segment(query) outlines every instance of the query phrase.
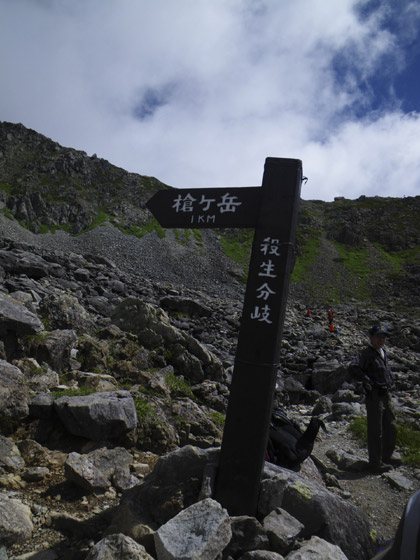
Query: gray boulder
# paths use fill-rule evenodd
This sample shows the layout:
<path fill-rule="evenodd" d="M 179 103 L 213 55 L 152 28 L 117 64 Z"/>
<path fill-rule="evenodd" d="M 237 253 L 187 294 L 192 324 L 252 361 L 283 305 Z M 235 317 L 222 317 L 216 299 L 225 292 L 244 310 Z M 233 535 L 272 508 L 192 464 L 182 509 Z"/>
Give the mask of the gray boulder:
<path fill-rule="evenodd" d="M 30 351 L 39 363 L 46 363 L 54 370 L 60 373 L 64 372 L 70 369 L 71 351 L 77 341 L 77 337 L 74 330 L 55 330 L 46 333 L 41 337 L 34 338 L 30 344 Z"/>
<path fill-rule="evenodd" d="M 7 251 L 1 250 L 0 253 L 0 265 L 7 271 L 16 275 L 25 275 L 30 278 L 40 279 L 50 275 L 59 276 L 62 272 L 61 267 L 49 263 L 40 256 L 31 252 L 19 250 L 14 254 Z"/>
<path fill-rule="evenodd" d="M 67 480 L 71 481 L 89 492 L 102 493 L 112 485 L 109 480 L 85 455 L 81 455 L 76 452 L 71 452 L 68 457 L 65 464 L 65 473 Z"/>
<path fill-rule="evenodd" d="M 25 463 L 16 444 L 10 439 L 0 434 L 0 472 L 3 470 L 10 471 L 12 472 L 20 469 L 24 467 Z"/>
<path fill-rule="evenodd" d="M 123 390 L 97 393 L 83 396 L 64 396 L 54 401 L 54 407 L 60 419 L 71 434 L 95 441 L 110 439 L 117 439 L 137 427 L 137 416 L 133 398 L 129 392 Z"/>
<path fill-rule="evenodd" d="M 307 538 L 315 534 L 340 547 L 350 560 L 367 560 L 375 554 L 375 548 L 371 538 L 371 527 L 365 515 L 360 509 L 329 491 L 322 485 L 303 478 L 292 471 L 266 463 L 263 476 L 258 507 L 259 513 L 264 517 L 280 506 L 304 525 L 302 536 Z"/>
<path fill-rule="evenodd" d="M 104 538 L 93 546 L 85 560 L 133 560 L 134 558 L 137 560 L 153 560 L 153 557 L 148 554 L 143 546 L 139 544 L 131 538 L 122 534 L 114 534 Z"/>
<path fill-rule="evenodd" d="M 48 276 L 53 272 L 53 267 L 39 255 L 25 251 L 18 251 L 18 260 L 13 270 L 14 273 L 18 275 L 20 274 L 28 276 L 29 278 L 40 279 Z"/>
<path fill-rule="evenodd" d="M 130 474 L 130 466 L 133 460 L 131 454 L 124 448 L 119 447 L 112 449 L 101 448 L 84 455 L 74 452 L 70 453 L 65 464 L 65 474 L 67 479 L 89 492 L 103 492 L 113 484 L 117 483 L 120 490 L 129 488 L 140 482 L 138 479 Z M 121 487 L 122 482 L 126 487 Z"/>
<path fill-rule="evenodd" d="M 287 560 L 348 560 L 348 558 L 339 547 L 316 536 L 312 536 L 310 540 L 302 544 L 297 551 L 292 552 L 287 556 Z"/>
<path fill-rule="evenodd" d="M 172 403 L 171 410 L 175 418 L 181 419 L 187 441 L 183 442 L 185 444 L 189 443 L 201 447 L 214 447 L 221 444 L 221 430 L 210 419 L 207 411 L 189 398 L 177 398 Z"/>
<path fill-rule="evenodd" d="M 183 510 L 199 500 L 206 468 L 210 464 L 214 464 L 218 462 L 219 449 L 215 448 L 205 450 L 189 445 L 160 457 L 152 472 L 146 476 L 143 483 L 132 488 L 123 493 L 119 506 L 114 513 L 108 533 L 116 533 L 123 532 L 134 538 L 148 548 L 150 541 L 150 535 L 161 525 L 165 523 Z"/>
<path fill-rule="evenodd" d="M 365 471 L 368 466 L 368 460 L 352 453 L 350 453 L 340 449 L 331 449 L 326 452 L 327 457 L 341 469 L 347 471 L 353 471 L 358 472 Z"/>
<path fill-rule="evenodd" d="M 4 360 L 0 359 L 0 424 L 6 432 L 18 422 L 27 416 L 29 412 L 29 395 L 28 390 L 23 373 L 16 367 Z"/>
<path fill-rule="evenodd" d="M 268 536 L 270 544 L 270 549 L 283 554 L 289 552 L 297 540 L 300 536 L 304 529 L 304 525 L 292 516 L 286 511 L 280 508 L 278 508 L 263 519 L 263 526 Z"/>
<path fill-rule="evenodd" d="M 20 500 L 7 497 L 6 495 L 0 494 L 0 545 L 9 546 L 17 543 L 21 543 L 27 540 L 31 537 L 33 529 L 32 518 L 30 508 L 22 503 Z"/>
<path fill-rule="evenodd" d="M 207 498 L 187 508 L 159 528 L 155 535 L 156 552 L 158 560 L 189 560 L 215 560 L 221 553 L 231 539 L 231 529 L 229 516 L 219 503 L 211 499 Z"/>
<path fill-rule="evenodd" d="M 319 359 L 314 365 L 311 378 L 313 389 L 322 394 L 332 394 L 339 390 L 343 385 L 346 382 L 350 379 L 347 367 L 341 365 L 337 359 L 330 360 L 330 361 Z"/>
<path fill-rule="evenodd" d="M 168 296 L 161 298 L 160 303 L 161 307 L 170 311 L 174 311 L 178 313 L 182 313 L 187 315 L 191 317 L 210 317 L 212 312 L 211 309 L 202 303 L 190 298 L 179 296 Z"/>
<path fill-rule="evenodd" d="M 269 539 L 266 531 L 261 524 L 256 518 L 248 516 L 231 517 L 231 525 L 232 537 L 228 545 L 224 551 L 224 557 L 229 556 L 236 558 L 241 554 L 251 550 L 260 549 L 266 549 L 270 548 L 269 543 Z"/>
<path fill-rule="evenodd" d="M 7 295 L 0 293 L 0 334 L 3 334 L 7 331 L 12 331 L 19 335 L 32 334 L 36 334 L 44 330 L 44 326 L 38 317 L 30 311 L 21 303 Z"/>

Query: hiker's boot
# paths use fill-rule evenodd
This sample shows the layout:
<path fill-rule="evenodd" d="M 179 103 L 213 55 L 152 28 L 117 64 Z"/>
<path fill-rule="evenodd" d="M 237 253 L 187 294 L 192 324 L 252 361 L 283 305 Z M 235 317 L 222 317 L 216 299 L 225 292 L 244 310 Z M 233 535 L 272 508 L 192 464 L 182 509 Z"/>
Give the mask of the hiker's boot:
<path fill-rule="evenodd" d="M 402 460 L 400 454 L 398 453 L 394 453 L 391 457 L 387 458 L 383 458 L 382 462 L 387 465 L 389 465 L 393 467 L 397 467 L 401 465 L 402 464 Z"/>
<path fill-rule="evenodd" d="M 381 474 L 388 471 L 392 470 L 392 466 L 383 462 L 378 462 L 380 463 L 369 463 L 368 468 L 367 466 L 367 471 L 373 474 Z"/>

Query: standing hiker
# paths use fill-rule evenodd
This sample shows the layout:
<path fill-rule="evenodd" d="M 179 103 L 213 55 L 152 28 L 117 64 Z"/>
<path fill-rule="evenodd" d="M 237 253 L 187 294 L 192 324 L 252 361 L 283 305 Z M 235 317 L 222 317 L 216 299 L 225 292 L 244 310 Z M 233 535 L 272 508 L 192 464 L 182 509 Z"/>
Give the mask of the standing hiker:
<path fill-rule="evenodd" d="M 369 467 L 370 472 L 379 473 L 389 469 L 391 465 L 398 463 L 392 456 L 395 448 L 397 429 L 395 414 L 391 402 L 391 391 L 394 385 L 394 380 L 388 362 L 387 356 L 384 347 L 388 334 L 386 326 L 376 324 L 369 331 L 369 345 L 364 349 L 356 360 L 350 364 L 350 373 L 362 382 L 365 393 L 365 402 L 367 414 L 367 420 Z"/>

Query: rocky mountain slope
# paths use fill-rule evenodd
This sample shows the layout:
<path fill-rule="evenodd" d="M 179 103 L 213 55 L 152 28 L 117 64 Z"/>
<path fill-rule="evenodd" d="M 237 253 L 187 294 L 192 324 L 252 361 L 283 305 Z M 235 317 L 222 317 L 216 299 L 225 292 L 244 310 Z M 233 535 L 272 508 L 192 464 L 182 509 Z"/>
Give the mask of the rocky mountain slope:
<path fill-rule="evenodd" d="M 246 274 L 252 237 L 251 230 L 163 230 L 144 206 L 156 190 L 169 187 L 155 178 L 129 173 L 94 155 L 64 147 L 40 134 L 19 124 L 1 122 L 0 127 L 0 211 L 14 223 L 19 223 L 29 232 L 40 233 L 32 243 L 84 252 L 91 249 L 112 259 L 123 271 L 136 272 L 155 280 L 186 284 L 192 287 L 235 292 Z M 417 287 L 420 276 L 420 230 L 418 218 L 420 207 L 420 197 L 399 198 L 361 197 L 357 200 L 339 199 L 330 203 L 319 201 L 301 201 L 297 236 L 296 259 L 291 288 L 293 295 L 306 305 L 347 303 L 353 299 L 382 306 L 406 309 L 415 314 L 420 303 Z M 111 230 L 113 243 L 107 243 Z"/>
<path fill-rule="evenodd" d="M 104 221 L 98 222 L 99 170 L 111 165 L 59 146 L 22 127 L 3 123 L 0 147 L 2 210 L 0 223 L 0 555 L 13 558 L 42 551 L 54 558 L 96 558 L 96 546 L 111 534 L 125 535 L 147 549 L 141 553 L 160 559 L 171 553 L 156 532 L 188 507 L 205 507 L 209 517 L 220 515 L 215 504 L 199 500 L 210 495 L 204 465 L 213 464 L 221 440 L 243 298 L 240 266 L 225 255 L 222 247 L 246 247 L 248 241 L 216 231 L 200 237 L 170 230 L 162 237 L 157 227 L 140 235 L 133 225 L 150 223 L 143 205 L 152 190 L 120 169 L 119 188 L 141 190 L 125 212 L 112 197 L 112 181 L 104 189 Z M 416 273 L 418 235 L 411 221 L 411 235 L 396 244 L 399 232 L 379 246 L 378 208 L 355 210 L 353 201 L 337 201 L 331 204 L 312 202 L 302 204 L 298 254 L 286 317 L 275 404 L 304 426 L 313 413 L 323 417 L 329 431 L 317 438 L 313 459 L 308 459 L 299 473 L 267 465 L 257 518 L 223 520 L 224 558 L 289 558 L 310 546 L 320 546 L 327 558 L 369 559 L 382 540 L 393 536 L 407 499 L 420 487 L 419 472 L 402 443 L 399 450 L 407 462 L 384 476 L 365 475 L 366 449 L 347 432 L 349 421 L 364 414 L 360 389 L 348 375 L 346 365 L 364 343 L 366 330 L 375 320 L 386 322 L 391 332 L 389 353 L 397 381 L 395 400 L 400 422 L 413 428 L 418 424 L 420 327 L 413 284 Z M 363 231 L 363 251 L 357 236 L 343 253 L 336 227 L 325 229 L 326 209 L 343 207 L 340 225 L 361 223 L 348 231 Z M 66 204 L 71 188 L 76 190 L 73 161 L 78 161 L 86 190 L 90 176 L 97 194 L 79 198 L 84 211 L 72 214 Z M 59 157 L 68 163 L 68 179 L 60 178 L 50 187 L 38 191 L 47 211 L 29 215 L 37 184 L 45 182 Z M 330 333 L 326 318 L 327 306 L 334 301 L 339 332 Z M 370 269 L 361 257 L 355 267 L 354 256 L 375 250 L 377 259 Z M 403 203 L 407 223 L 416 206 L 417 198 Z M 175 530 L 188 540 L 191 530 L 186 523 Z M 64 198 L 53 198 L 62 182 Z M 29 163 L 28 155 L 36 145 L 39 150 Z M 256 549 L 266 551 L 258 556 L 245 556 Z M 134 543 L 114 545 L 114 552 Z M 308 304 L 312 310 L 311 318 L 304 317 Z M 16 157 L 16 168 L 9 164 Z"/>

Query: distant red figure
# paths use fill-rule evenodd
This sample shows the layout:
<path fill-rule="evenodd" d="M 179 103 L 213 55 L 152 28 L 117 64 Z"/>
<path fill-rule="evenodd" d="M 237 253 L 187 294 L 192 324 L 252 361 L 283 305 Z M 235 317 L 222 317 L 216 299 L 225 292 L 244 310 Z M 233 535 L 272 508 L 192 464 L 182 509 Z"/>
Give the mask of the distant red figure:
<path fill-rule="evenodd" d="M 329 324 L 333 323 L 334 319 L 334 315 L 335 316 L 332 308 L 330 307 L 328 310 L 327 316 L 328 318 Z"/>

